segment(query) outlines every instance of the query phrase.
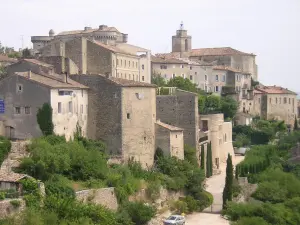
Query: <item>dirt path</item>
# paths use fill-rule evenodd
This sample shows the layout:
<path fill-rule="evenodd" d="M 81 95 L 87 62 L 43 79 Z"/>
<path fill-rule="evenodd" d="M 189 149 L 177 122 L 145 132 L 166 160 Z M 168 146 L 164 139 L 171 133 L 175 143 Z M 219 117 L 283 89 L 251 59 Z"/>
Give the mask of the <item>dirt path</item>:
<path fill-rule="evenodd" d="M 214 195 L 213 210 L 218 210 L 218 211 L 222 209 L 222 195 L 223 189 L 225 185 L 226 169 L 226 165 L 225 163 L 220 165 L 221 174 L 217 175 L 214 176 L 208 179 L 207 178 L 206 186 L 207 184 L 206 190 Z M 204 210 L 204 213 L 198 213 L 187 216 L 186 221 L 186 225 L 212 224 L 213 225 L 229 225 L 229 221 L 226 220 L 221 217 L 220 214 L 217 214 L 205 213 L 211 211 L 211 208 L 207 208 L 209 209 Z M 242 161 L 245 158 L 242 156 L 235 156 L 233 159 L 233 164 L 235 165 Z"/>

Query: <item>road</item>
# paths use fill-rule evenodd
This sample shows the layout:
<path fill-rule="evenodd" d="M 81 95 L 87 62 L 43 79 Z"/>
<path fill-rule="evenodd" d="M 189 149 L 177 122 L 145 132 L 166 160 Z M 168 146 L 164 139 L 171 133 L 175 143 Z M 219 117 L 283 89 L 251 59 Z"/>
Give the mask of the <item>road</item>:
<path fill-rule="evenodd" d="M 207 179 L 206 184 L 207 185 L 206 190 L 211 193 L 214 197 L 213 208 L 214 206 L 213 210 L 221 210 L 222 208 L 222 195 L 223 189 L 225 185 L 226 169 L 226 164 L 224 163 L 220 165 L 221 174 L 213 176 L 213 177 Z M 210 208 L 205 210 L 204 211 L 203 213 L 196 213 L 191 215 L 187 215 L 186 218 L 186 225 L 198 225 L 202 224 L 211 225 L 229 225 L 229 221 L 228 221 L 224 219 L 219 214 L 205 213 L 210 210 Z M 235 165 L 242 161 L 245 158 L 242 156 L 236 156 L 234 157 L 233 158 L 233 164 Z"/>

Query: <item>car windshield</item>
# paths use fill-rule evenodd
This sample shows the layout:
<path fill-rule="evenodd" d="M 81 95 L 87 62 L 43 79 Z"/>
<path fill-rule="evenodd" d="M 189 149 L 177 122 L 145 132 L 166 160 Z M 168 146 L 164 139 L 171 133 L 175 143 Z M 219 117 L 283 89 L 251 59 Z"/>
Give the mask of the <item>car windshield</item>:
<path fill-rule="evenodd" d="M 173 216 L 171 216 L 166 220 L 176 220 L 177 217 Z"/>

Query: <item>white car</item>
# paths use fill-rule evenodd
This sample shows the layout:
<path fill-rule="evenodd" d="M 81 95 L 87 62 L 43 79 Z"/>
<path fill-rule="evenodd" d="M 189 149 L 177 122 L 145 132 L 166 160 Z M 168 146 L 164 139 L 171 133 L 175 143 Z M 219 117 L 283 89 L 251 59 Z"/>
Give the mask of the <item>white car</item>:
<path fill-rule="evenodd" d="M 185 217 L 180 215 L 172 215 L 170 216 L 162 222 L 164 222 L 164 225 L 185 225 Z"/>

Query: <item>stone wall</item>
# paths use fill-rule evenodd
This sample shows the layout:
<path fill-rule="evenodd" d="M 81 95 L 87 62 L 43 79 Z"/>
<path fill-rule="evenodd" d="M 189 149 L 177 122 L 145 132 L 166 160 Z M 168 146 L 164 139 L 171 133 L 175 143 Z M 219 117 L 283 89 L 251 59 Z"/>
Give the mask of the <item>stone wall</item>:
<path fill-rule="evenodd" d="M 114 189 L 112 186 L 111 188 L 107 188 L 95 189 L 84 190 L 76 192 L 76 199 L 85 203 L 90 202 L 95 204 L 100 205 L 107 207 L 107 208 L 115 211 L 118 209 L 118 205 L 117 200 Z"/>
<path fill-rule="evenodd" d="M 22 199 L 9 199 L 0 201 L 0 218 L 3 218 L 14 215 L 14 214 L 19 213 L 25 209 L 25 203 Z M 11 202 L 12 200 L 16 200 L 20 201 L 20 206 L 16 207 L 11 204 Z"/>

